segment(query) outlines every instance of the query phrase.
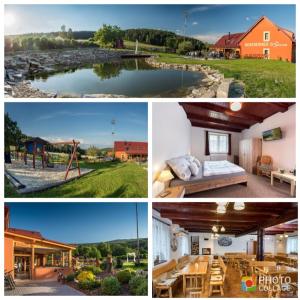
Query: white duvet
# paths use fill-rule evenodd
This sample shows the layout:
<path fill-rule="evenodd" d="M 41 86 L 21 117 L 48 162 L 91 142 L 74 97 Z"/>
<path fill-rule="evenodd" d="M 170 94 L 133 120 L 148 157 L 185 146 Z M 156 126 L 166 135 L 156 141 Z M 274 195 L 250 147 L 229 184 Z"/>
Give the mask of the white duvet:
<path fill-rule="evenodd" d="M 208 176 L 219 175 L 236 173 L 241 172 L 245 172 L 245 170 L 239 166 L 236 165 L 226 160 L 221 160 L 223 161 L 204 161 L 203 164 L 203 176 Z"/>

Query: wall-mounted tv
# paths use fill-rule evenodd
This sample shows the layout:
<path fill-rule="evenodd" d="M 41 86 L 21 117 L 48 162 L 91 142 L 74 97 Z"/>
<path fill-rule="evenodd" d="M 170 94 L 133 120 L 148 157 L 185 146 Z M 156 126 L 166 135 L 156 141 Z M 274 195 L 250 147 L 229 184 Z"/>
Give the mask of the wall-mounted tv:
<path fill-rule="evenodd" d="M 279 128 L 275 128 L 270 130 L 265 131 L 262 133 L 263 137 L 264 142 L 265 141 L 269 141 L 278 140 L 282 138 L 282 132 L 280 127 L 277 127 Z"/>

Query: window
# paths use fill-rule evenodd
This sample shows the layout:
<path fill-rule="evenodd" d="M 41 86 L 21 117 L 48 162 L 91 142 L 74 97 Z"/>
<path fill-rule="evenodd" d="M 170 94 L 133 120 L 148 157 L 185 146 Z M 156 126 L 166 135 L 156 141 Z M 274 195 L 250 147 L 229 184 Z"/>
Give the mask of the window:
<path fill-rule="evenodd" d="M 265 59 L 269 59 L 270 51 L 270 49 L 268 48 L 264 48 L 263 50 L 263 54 Z"/>
<path fill-rule="evenodd" d="M 155 261 L 158 257 L 159 261 L 162 261 L 169 260 L 171 256 L 170 249 L 170 242 L 171 244 L 170 235 L 170 226 L 155 218 L 153 218 L 152 228 L 153 242 L 153 258 Z"/>
<path fill-rule="evenodd" d="M 265 31 L 264 33 L 263 31 L 263 39 L 265 42 L 270 41 L 270 32 L 269 31 Z"/>
<path fill-rule="evenodd" d="M 209 132 L 209 152 L 212 153 L 217 154 L 221 154 L 228 153 L 228 134 L 224 134 L 212 132 Z"/>
<path fill-rule="evenodd" d="M 180 237 L 180 248 L 181 256 L 183 256 L 189 254 L 189 239 L 187 234 L 185 234 Z"/>
<path fill-rule="evenodd" d="M 298 253 L 298 237 L 296 236 L 292 236 L 294 237 L 288 237 L 287 242 L 287 253 L 289 254 L 293 253 L 294 254 Z"/>

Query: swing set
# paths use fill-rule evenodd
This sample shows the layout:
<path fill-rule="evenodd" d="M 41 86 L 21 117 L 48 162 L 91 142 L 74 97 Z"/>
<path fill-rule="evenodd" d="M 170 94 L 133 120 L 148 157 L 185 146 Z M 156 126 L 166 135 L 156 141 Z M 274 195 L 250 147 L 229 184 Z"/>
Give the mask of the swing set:
<path fill-rule="evenodd" d="M 67 145 L 71 146 L 71 152 L 69 160 L 67 164 L 67 167 L 64 180 L 66 180 L 68 176 L 70 170 L 78 169 L 78 175 L 81 176 L 80 168 L 77 155 L 77 150 L 80 143 L 79 141 L 71 140 L 72 141 L 51 142 L 51 143 L 47 141 L 37 137 L 24 142 L 25 149 L 24 150 L 24 162 L 27 166 L 27 155 L 31 153 L 33 160 L 33 168 L 36 169 L 36 158 L 41 156 L 42 168 L 48 167 L 50 168 L 55 166 L 50 163 L 50 155 L 45 148 L 48 146 L 60 146 Z M 75 159 L 76 165 L 74 168 L 72 164 Z"/>

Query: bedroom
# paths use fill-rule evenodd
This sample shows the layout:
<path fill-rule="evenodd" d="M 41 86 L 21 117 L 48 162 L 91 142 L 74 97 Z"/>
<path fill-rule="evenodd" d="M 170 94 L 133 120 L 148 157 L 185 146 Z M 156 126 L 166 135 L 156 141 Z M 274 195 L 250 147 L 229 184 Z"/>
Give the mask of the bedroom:
<path fill-rule="evenodd" d="M 152 107 L 153 123 L 152 141 L 153 153 L 153 184 L 152 191 L 154 197 L 167 198 L 179 198 L 183 197 L 204 198 L 280 198 L 295 197 L 296 187 L 296 103 L 288 102 L 178 102 L 160 103 L 154 102 Z"/>

